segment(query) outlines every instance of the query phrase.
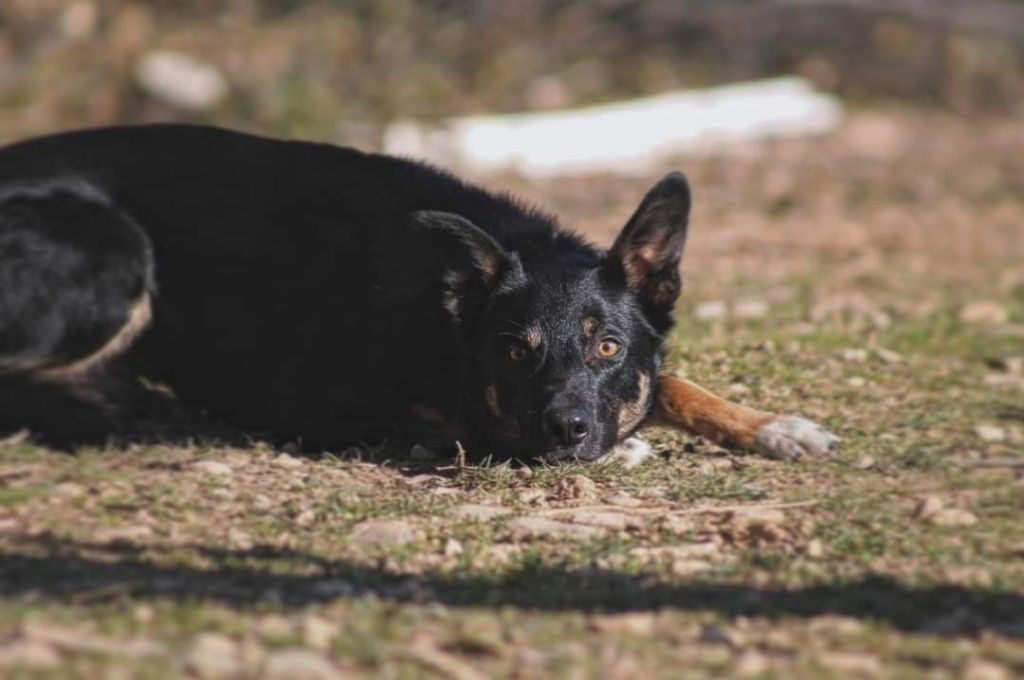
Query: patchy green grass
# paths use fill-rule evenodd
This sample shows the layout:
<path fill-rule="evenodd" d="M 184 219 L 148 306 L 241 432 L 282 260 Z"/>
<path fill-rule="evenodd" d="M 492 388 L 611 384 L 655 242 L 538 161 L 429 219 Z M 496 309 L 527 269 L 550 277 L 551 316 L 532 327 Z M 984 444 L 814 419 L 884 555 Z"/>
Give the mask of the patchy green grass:
<path fill-rule="evenodd" d="M 707 159 L 687 168 L 699 191 L 686 293 L 671 365 L 710 388 L 741 402 L 821 420 L 844 438 L 843 453 L 831 461 L 774 462 L 664 429 L 645 432 L 658 455 L 635 470 L 609 463 L 533 467 L 497 462 L 462 468 L 447 460 L 328 457 L 302 460 L 261 445 L 147 446 L 64 455 L 14 441 L 0 448 L 0 677 L 299 677 L 553 677 L 816 677 L 1007 678 L 1024 675 L 1024 272 L 1020 267 L 1024 196 L 1014 192 L 936 196 L 933 185 L 953 187 L 952 169 L 997 163 L 996 188 L 1024 176 L 1023 155 L 996 126 L 983 135 L 962 123 L 911 118 L 900 128 L 915 152 L 880 162 L 840 136 L 811 145 L 794 141 L 742 159 Z M 640 192 L 640 181 L 600 178 L 526 187 L 607 241 L 610 205 L 623 218 Z M 767 176 L 790 208 L 780 213 L 765 186 Z M 591 207 L 584 196 L 608 196 L 607 204 Z M 924 143 L 938 135 L 949 142 L 942 149 Z"/>

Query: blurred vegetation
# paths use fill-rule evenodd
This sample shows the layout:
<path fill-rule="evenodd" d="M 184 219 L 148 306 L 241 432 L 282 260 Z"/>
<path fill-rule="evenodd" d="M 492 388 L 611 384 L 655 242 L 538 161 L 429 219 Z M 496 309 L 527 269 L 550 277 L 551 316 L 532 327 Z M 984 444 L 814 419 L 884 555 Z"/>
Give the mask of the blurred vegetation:
<path fill-rule="evenodd" d="M 151 0 L 4 0 L 0 7 L 0 137 L 4 139 L 66 127 L 172 118 L 222 123 L 280 133 L 371 143 L 380 123 L 401 117 L 434 118 L 457 113 L 547 109 L 780 73 L 801 73 L 822 87 L 852 98 L 907 97 L 966 111 L 993 109 L 1019 111 L 1024 92 L 1024 6 L 999 0 L 917 2 L 853 0 L 810 3 L 685 0 L 640 2 L 635 0 L 424 0 Z M 139 63 L 155 50 L 185 55 L 216 69 L 227 83 L 226 94 L 207 107 L 183 109 L 147 91 L 138 77 Z"/>

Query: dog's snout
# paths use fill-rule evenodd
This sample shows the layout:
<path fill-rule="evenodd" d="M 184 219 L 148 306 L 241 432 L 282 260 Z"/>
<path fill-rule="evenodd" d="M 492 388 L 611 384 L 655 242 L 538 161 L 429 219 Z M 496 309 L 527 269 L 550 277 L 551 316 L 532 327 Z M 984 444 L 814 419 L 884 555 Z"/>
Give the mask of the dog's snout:
<path fill-rule="evenodd" d="M 582 443 L 590 433 L 591 427 L 591 415 L 587 409 L 576 407 L 568 408 L 550 408 L 544 414 L 543 424 L 545 433 L 551 440 L 559 443 L 564 446 L 573 446 Z"/>

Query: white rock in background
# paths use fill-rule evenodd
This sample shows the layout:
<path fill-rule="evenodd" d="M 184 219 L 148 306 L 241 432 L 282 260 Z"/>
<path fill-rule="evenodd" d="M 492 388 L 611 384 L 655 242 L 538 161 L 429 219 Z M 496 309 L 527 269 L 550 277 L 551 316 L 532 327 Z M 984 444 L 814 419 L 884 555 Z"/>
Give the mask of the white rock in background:
<path fill-rule="evenodd" d="M 694 314 L 696 318 L 703 320 L 716 320 L 724 318 L 728 312 L 728 308 L 725 302 L 717 300 L 700 303 L 695 309 Z"/>
<path fill-rule="evenodd" d="M 342 679 L 346 676 L 323 654 L 315 651 L 296 648 L 278 650 L 270 653 L 267 657 L 261 675 L 269 680 L 329 680 Z"/>
<path fill-rule="evenodd" d="M 1005 667 L 995 662 L 983 659 L 971 659 L 966 662 L 960 676 L 963 680 L 1009 680 L 1012 676 L 1010 671 Z"/>
<path fill-rule="evenodd" d="M 417 539 L 416 529 L 412 524 L 400 519 L 369 519 L 358 524 L 353 528 L 350 538 L 351 544 L 364 548 L 382 548 L 391 549 L 412 543 Z"/>
<path fill-rule="evenodd" d="M 226 636 L 218 633 L 204 633 L 197 636 L 185 657 L 185 666 L 203 680 L 216 680 L 222 678 L 236 677 L 242 671 L 242 665 L 238 643 Z"/>
<path fill-rule="evenodd" d="M 658 160 L 677 154 L 718 149 L 725 145 L 769 138 L 826 133 L 835 129 L 843 115 L 837 98 L 815 91 L 803 78 L 787 77 L 698 90 L 682 91 L 606 105 L 552 112 L 454 118 L 434 129 L 409 121 L 396 122 L 385 131 L 384 148 L 388 153 L 419 157 L 444 165 L 458 164 L 470 171 L 497 171 L 512 168 L 527 176 L 540 177 L 597 172 L 647 172 Z"/>
<path fill-rule="evenodd" d="M 210 476 L 229 476 L 233 474 L 233 469 L 228 465 L 224 463 L 212 460 L 202 460 L 195 463 L 192 467 L 203 474 Z"/>
<path fill-rule="evenodd" d="M 978 300 L 970 303 L 961 308 L 959 316 L 961 322 L 968 324 L 997 324 L 1006 323 L 1009 315 L 1007 309 L 999 303 L 991 300 Z"/>
<path fill-rule="evenodd" d="M 1007 440 L 1007 434 L 1006 429 L 992 424 L 979 424 L 974 429 L 975 433 L 982 441 L 989 442 L 1001 442 Z"/>
<path fill-rule="evenodd" d="M 840 357 L 845 361 L 853 363 L 863 363 L 869 358 L 869 354 L 867 350 L 862 348 L 844 348 L 839 351 Z"/>
<path fill-rule="evenodd" d="M 754 299 L 744 299 L 738 301 L 733 305 L 732 312 L 734 318 L 742 320 L 764 319 L 768 314 L 769 310 L 769 305 L 764 300 Z"/>
<path fill-rule="evenodd" d="M 138 63 L 135 74 L 138 85 L 151 95 L 165 102 L 183 109 L 196 110 L 207 110 L 219 104 L 228 94 L 228 84 L 224 75 L 217 68 L 188 55 L 171 51 L 158 50 L 147 53 Z"/>
<path fill-rule="evenodd" d="M 41 642 L 28 640 L 13 640 L 0 645 L 0 669 L 14 669 L 21 672 L 32 671 L 42 672 L 52 670 L 59 666 L 61 662 L 60 656 L 54 648 Z"/>

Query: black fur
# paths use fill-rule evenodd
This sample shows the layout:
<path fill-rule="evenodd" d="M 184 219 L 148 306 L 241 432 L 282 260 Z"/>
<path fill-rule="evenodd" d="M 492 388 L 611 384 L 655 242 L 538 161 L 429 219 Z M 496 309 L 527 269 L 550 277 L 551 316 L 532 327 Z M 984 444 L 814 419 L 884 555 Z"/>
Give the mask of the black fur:
<path fill-rule="evenodd" d="M 461 442 L 472 455 L 595 459 L 638 425 L 619 412 L 634 401 L 646 412 L 652 399 L 639 376 L 655 377 L 680 286 L 678 273 L 690 200 L 684 177 L 672 173 L 651 190 L 608 254 L 559 228 L 554 218 L 419 163 L 320 144 L 277 141 L 205 127 L 147 126 L 86 131 L 43 138 L 0 149 L 0 376 L 0 404 L 56 390 L 81 409 L 93 401 L 73 396 L 94 374 L 54 377 L 54 370 L 87 357 L 116 335 L 141 295 L 152 298 L 153 323 L 115 363 L 172 387 L 178 396 L 236 425 L 320 449 L 385 439 L 401 428 L 420 424 Z M 47 441 L 96 439 L 109 415 L 84 428 L 76 417 L 41 416 L 38 400 L 0 414 L 0 428 L 28 425 Z M 597 349 L 606 338 L 623 346 L 617 355 L 603 359 Z"/>

